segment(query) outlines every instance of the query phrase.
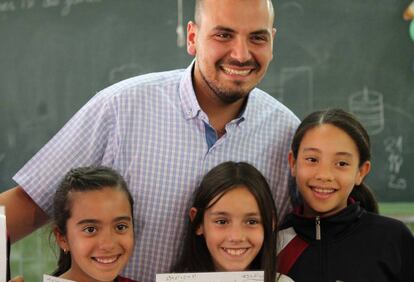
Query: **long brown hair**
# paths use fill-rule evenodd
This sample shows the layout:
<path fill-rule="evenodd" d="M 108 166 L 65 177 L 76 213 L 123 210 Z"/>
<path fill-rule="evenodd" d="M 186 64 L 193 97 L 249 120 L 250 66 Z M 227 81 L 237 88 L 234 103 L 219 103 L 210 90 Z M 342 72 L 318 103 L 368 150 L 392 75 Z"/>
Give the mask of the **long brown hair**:
<path fill-rule="evenodd" d="M 215 203 L 227 192 L 239 186 L 245 186 L 256 200 L 259 208 L 264 230 L 264 240 L 262 248 L 250 266 L 250 270 L 265 270 L 265 282 L 275 281 L 276 273 L 276 245 L 277 233 L 276 229 L 277 213 L 275 205 L 270 189 L 266 180 L 262 174 L 254 167 L 246 162 L 229 162 L 220 164 L 208 172 L 204 177 L 199 187 L 195 192 L 192 207 L 196 207 L 197 211 L 195 218 L 191 221 L 188 217 L 186 234 L 183 243 L 181 254 L 177 264 L 174 268 L 174 272 L 208 272 L 215 271 L 214 265 L 203 235 L 196 235 L 196 231 L 203 221 L 205 211 Z M 212 203 L 213 198 L 217 200 Z"/>

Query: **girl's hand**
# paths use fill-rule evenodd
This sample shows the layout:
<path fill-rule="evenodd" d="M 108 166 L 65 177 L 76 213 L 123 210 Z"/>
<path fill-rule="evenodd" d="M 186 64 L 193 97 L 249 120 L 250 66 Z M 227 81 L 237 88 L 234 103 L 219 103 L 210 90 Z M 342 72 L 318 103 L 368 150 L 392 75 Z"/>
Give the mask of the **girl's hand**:
<path fill-rule="evenodd" d="M 23 276 L 17 276 L 15 277 L 8 281 L 11 282 L 24 282 L 24 280 Z"/>

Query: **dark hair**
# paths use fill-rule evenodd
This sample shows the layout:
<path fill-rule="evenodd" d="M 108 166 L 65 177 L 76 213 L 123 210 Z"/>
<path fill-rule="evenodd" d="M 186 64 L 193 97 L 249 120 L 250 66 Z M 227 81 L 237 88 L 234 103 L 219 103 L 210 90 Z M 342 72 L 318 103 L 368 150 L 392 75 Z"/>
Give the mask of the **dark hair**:
<path fill-rule="evenodd" d="M 194 20 L 197 25 L 200 25 L 201 23 L 201 12 L 203 3 L 203 0 L 196 0 L 195 3 L 195 9 L 194 16 Z M 274 21 L 275 15 L 275 13 L 272 1 L 270 0 L 265 0 L 268 2 L 271 15 L 273 19 L 272 21 Z"/>
<path fill-rule="evenodd" d="M 187 228 L 181 254 L 177 264 L 174 268 L 174 272 L 203 272 L 216 271 L 203 235 L 197 236 L 196 231 L 203 221 L 205 211 L 213 205 L 226 193 L 231 190 L 241 186 L 246 187 L 256 200 L 259 208 L 264 230 L 264 238 L 263 245 L 257 256 L 250 265 L 251 270 L 263 269 L 265 272 L 265 282 L 274 281 L 276 276 L 276 243 L 277 233 L 276 229 L 277 213 L 275 205 L 270 189 L 266 180 L 262 174 L 254 167 L 248 163 L 240 162 L 237 163 L 229 161 L 221 164 L 215 167 L 206 174 L 202 180 L 200 185 L 195 192 L 192 206 L 198 210 L 192 222 L 189 218 L 187 224 Z M 217 199 L 212 203 L 210 202 L 214 199 Z"/>
<path fill-rule="evenodd" d="M 369 135 L 363 126 L 354 115 L 341 109 L 334 108 L 325 110 L 317 111 L 310 114 L 303 120 L 297 129 L 293 138 L 291 148 L 294 158 L 297 159 L 298 151 L 302 140 L 305 134 L 311 129 L 324 124 L 330 124 L 342 130 L 350 136 L 357 146 L 359 154 L 359 167 L 365 162 L 371 160 L 371 147 Z M 355 185 L 351 193 L 350 197 L 359 202 L 362 207 L 371 212 L 378 213 L 378 204 L 370 188 L 365 184 L 362 181 L 360 185 Z"/>
<path fill-rule="evenodd" d="M 53 214 L 52 223 L 59 233 L 63 235 L 67 235 L 67 222 L 71 215 L 71 192 L 82 192 L 95 191 L 110 187 L 125 193 L 130 204 L 131 214 L 133 217 L 133 199 L 122 176 L 114 170 L 108 167 L 100 166 L 94 167 L 79 167 L 70 170 L 64 177 L 56 191 L 53 200 Z M 58 276 L 69 270 L 71 266 L 71 256 L 69 252 L 65 253 L 61 248 L 60 250 L 57 269 L 51 275 Z"/>

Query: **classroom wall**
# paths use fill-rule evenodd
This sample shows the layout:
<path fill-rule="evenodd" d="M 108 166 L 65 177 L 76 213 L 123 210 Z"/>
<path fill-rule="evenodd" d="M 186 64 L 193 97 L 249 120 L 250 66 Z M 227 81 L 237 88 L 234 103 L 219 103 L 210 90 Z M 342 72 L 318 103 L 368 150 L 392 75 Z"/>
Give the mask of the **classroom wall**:
<path fill-rule="evenodd" d="M 15 185 L 11 178 L 17 170 L 41 148 L 87 100 L 104 87 L 128 77 L 145 73 L 186 67 L 191 61 L 184 48 L 186 23 L 192 17 L 194 1 L 190 0 L 10 0 L 0 0 L 0 188 L 4 190 Z M 413 71 L 414 45 L 408 34 L 408 22 L 402 21 L 402 13 L 410 1 L 374 0 L 355 1 L 325 0 L 274 0 L 277 11 L 274 57 L 267 75 L 260 87 L 283 102 L 301 117 L 314 110 L 329 107 L 341 107 L 355 113 L 367 127 L 373 142 L 373 170 L 368 181 L 381 201 L 414 201 L 414 175 L 410 166 L 414 159 L 413 141 L 414 137 L 414 75 Z"/>

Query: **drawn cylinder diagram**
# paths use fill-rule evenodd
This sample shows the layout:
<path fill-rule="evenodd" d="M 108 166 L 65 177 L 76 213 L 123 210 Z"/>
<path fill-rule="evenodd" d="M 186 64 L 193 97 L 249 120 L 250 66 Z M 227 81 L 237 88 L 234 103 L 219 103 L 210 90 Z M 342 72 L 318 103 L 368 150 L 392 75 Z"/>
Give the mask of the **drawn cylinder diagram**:
<path fill-rule="evenodd" d="M 382 132 L 384 128 L 384 112 L 383 97 L 381 93 L 364 88 L 364 90 L 356 93 L 350 96 L 349 101 L 349 108 L 352 113 L 358 117 L 361 122 L 367 130 L 370 135 L 378 134 Z"/>

